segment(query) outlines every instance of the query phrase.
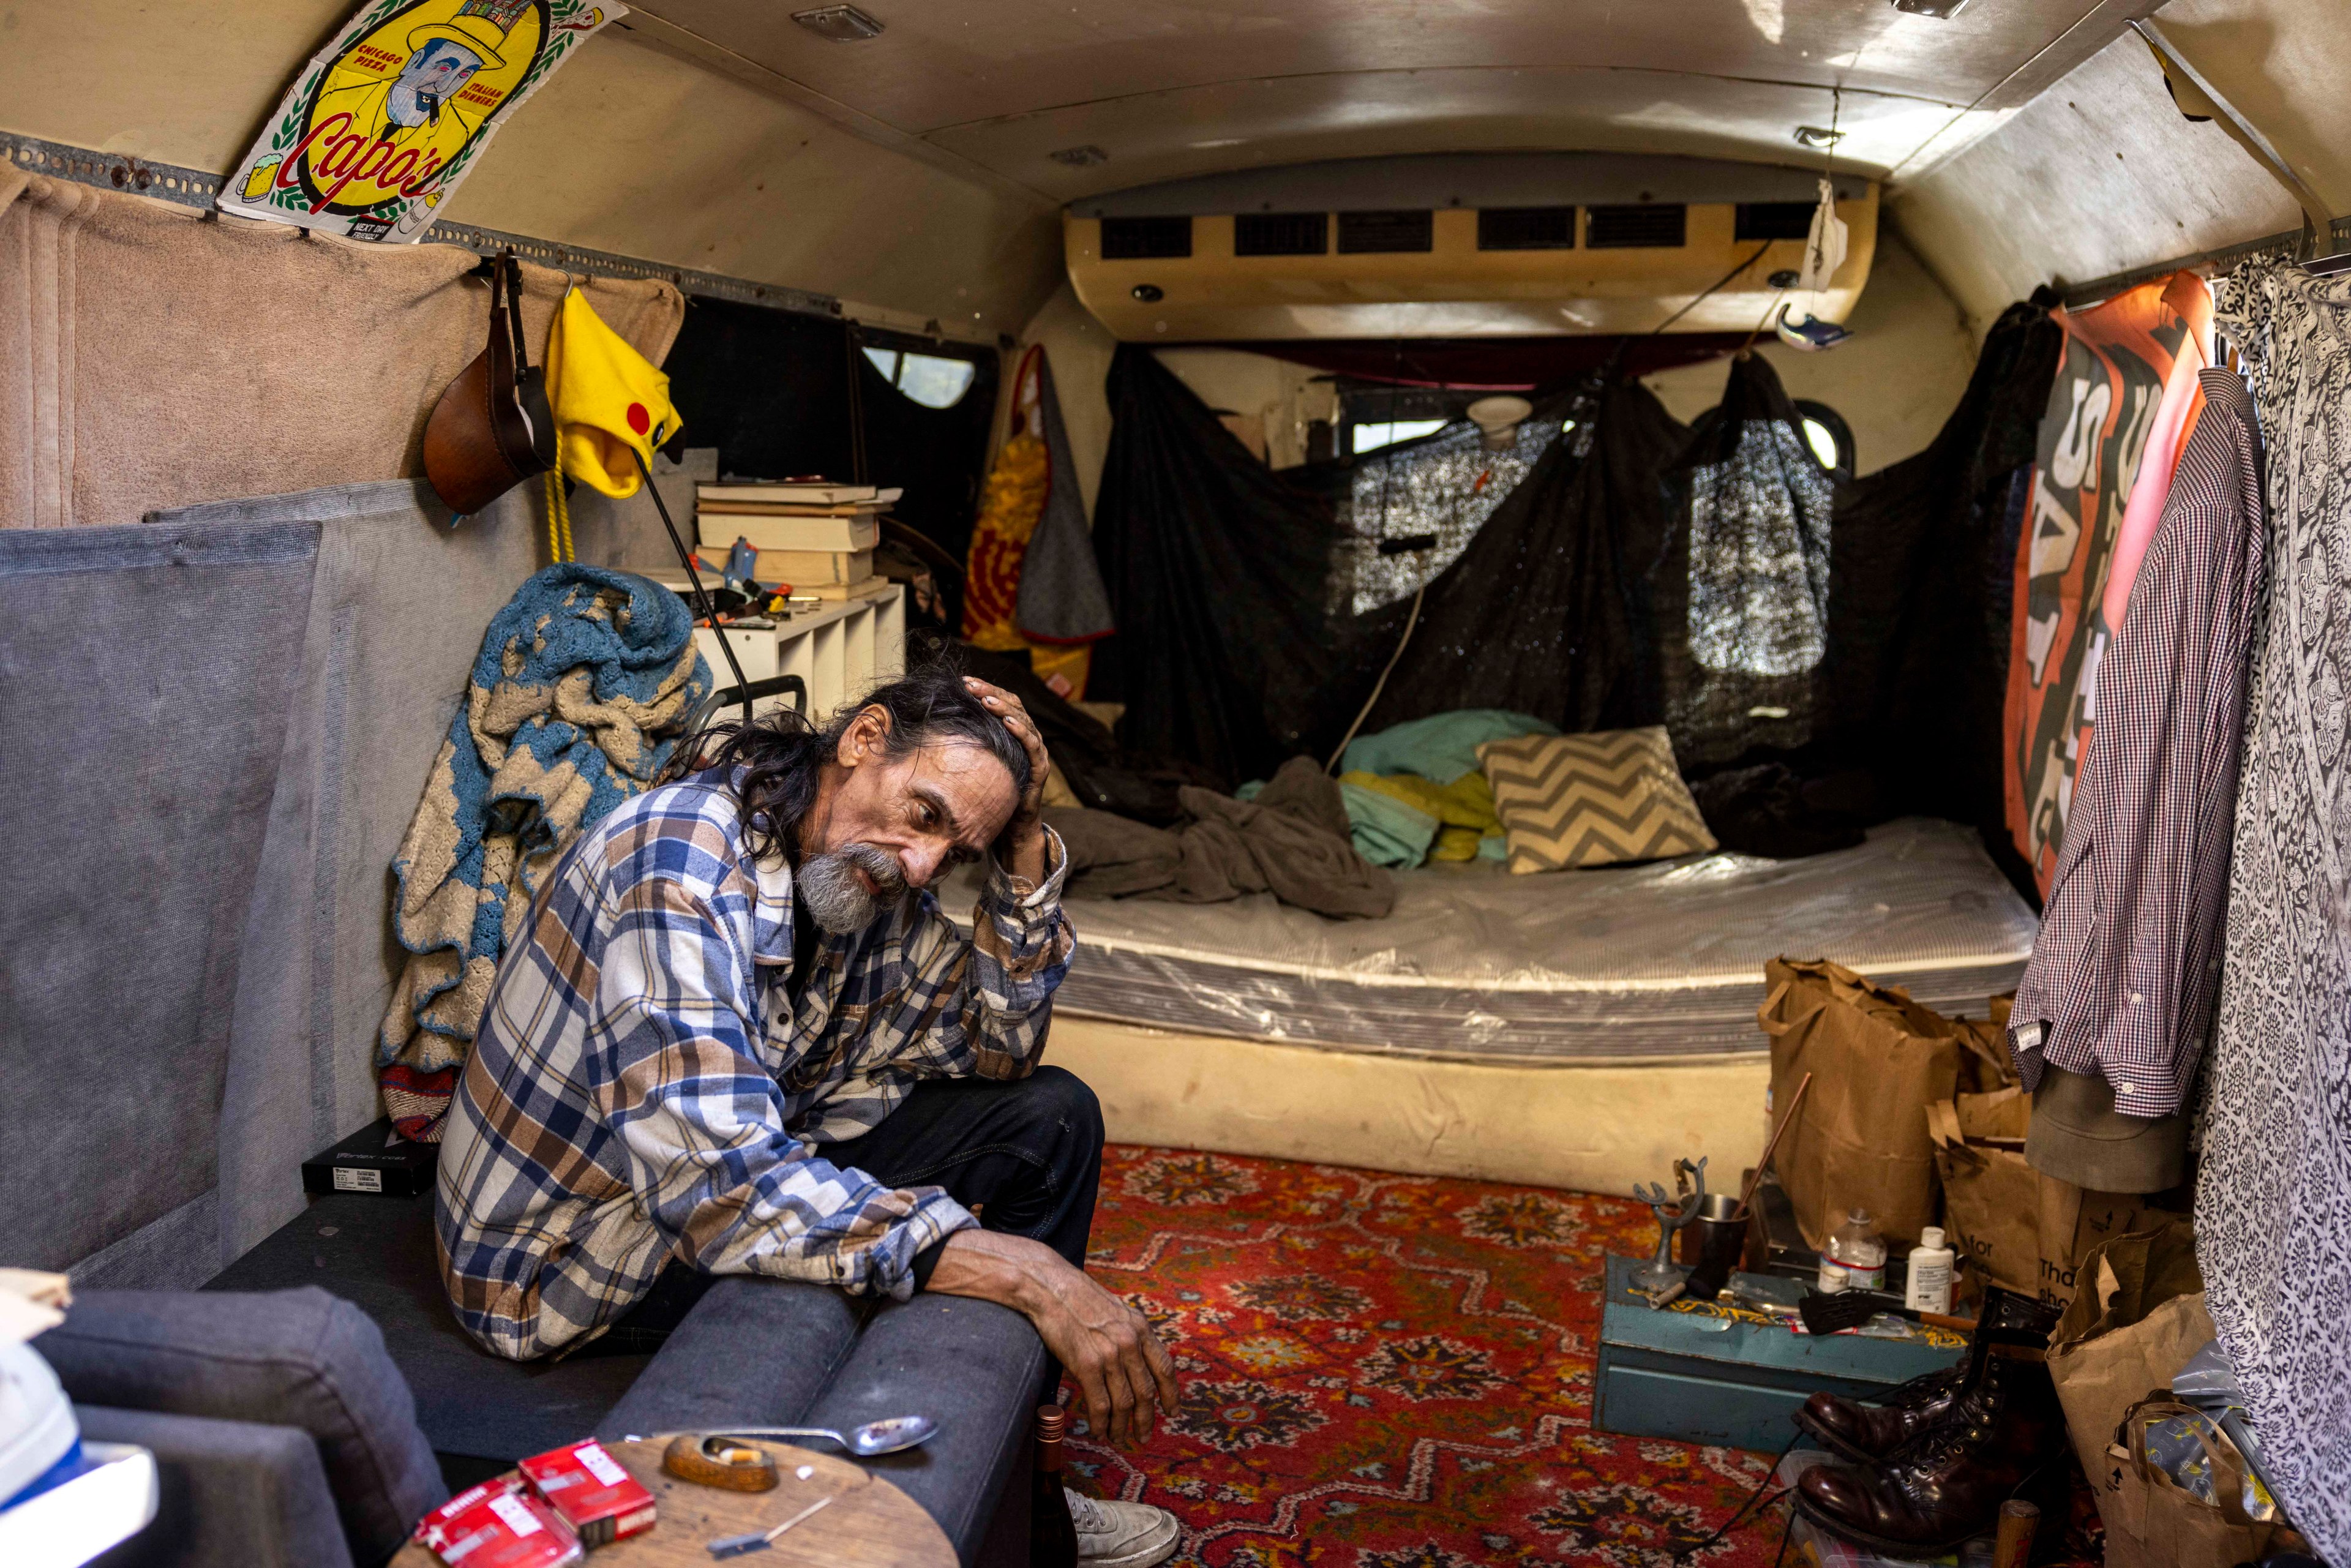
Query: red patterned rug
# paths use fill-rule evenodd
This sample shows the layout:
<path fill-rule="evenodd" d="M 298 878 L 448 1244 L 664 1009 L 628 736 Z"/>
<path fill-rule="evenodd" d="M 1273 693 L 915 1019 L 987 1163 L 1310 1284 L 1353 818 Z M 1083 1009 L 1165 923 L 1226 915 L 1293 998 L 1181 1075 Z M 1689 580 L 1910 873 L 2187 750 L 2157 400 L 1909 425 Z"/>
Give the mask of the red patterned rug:
<path fill-rule="evenodd" d="M 1184 1402 L 1142 1449 L 1123 1452 L 1079 1437 L 1072 1456 L 1083 1487 L 1170 1509 L 1186 1528 L 1177 1563 L 1207 1568 L 1503 1568 L 1504 1564 L 1596 1562 L 1620 1568 L 1670 1568 L 1730 1515 L 1768 1467 L 1762 1455 L 1594 1432 L 1590 1420 L 1604 1257 L 1647 1253 L 1656 1235 L 1647 1207 L 1626 1199 L 1186 1152 L 1113 1146 L 1106 1156 L 1090 1269 L 1153 1319 L 1176 1360 Z M 1708 1568 L 1769 1568 L 1780 1542 L 1781 1507 L 1762 1524 L 1742 1529 L 1689 1559 Z"/>

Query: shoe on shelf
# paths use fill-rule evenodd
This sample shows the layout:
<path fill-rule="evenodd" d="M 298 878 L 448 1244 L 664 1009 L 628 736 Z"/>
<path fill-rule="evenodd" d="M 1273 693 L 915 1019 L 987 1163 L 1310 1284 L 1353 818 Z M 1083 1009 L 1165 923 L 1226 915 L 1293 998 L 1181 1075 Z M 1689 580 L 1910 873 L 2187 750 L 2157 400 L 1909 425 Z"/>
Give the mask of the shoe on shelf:
<path fill-rule="evenodd" d="M 1987 1301 L 1969 1362 L 1966 1386 L 1944 1414 L 1888 1457 L 1863 1465 L 1825 1464 L 1808 1469 L 1797 1480 L 1796 1505 L 1809 1521 L 1840 1538 L 1890 1556 L 1913 1559 L 1940 1556 L 1995 1529 L 2001 1502 L 2023 1495 L 2055 1509 L 2065 1481 L 2066 1428 L 2046 1364 L 2047 1335 L 2058 1314 L 2054 1309 L 2014 1296 L 2006 1302 Z"/>
<path fill-rule="evenodd" d="M 1886 1458 L 1948 1416 L 1980 1372 L 1983 1325 L 2022 1331 L 2054 1327 L 2051 1310 L 2036 1301 L 1994 1287 L 1989 1289 L 1967 1356 L 1958 1365 L 1914 1379 L 1886 1391 L 1876 1402 L 1868 1404 L 1825 1392 L 1812 1395 L 1792 1419 L 1805 1433 L 1847 1460 L 1866 1465 Z"/>
<path fill-rule="evenodd" d="M 1143 1504 L 1091 1498 L 1065 1489 L 1078 1542 L 1080 1563 L 1089 1568 L 1152 1568 L 1172 1555 L 1179 1543 L 1180 1529 L 1174 1516 L 1163 1509 Z"/>

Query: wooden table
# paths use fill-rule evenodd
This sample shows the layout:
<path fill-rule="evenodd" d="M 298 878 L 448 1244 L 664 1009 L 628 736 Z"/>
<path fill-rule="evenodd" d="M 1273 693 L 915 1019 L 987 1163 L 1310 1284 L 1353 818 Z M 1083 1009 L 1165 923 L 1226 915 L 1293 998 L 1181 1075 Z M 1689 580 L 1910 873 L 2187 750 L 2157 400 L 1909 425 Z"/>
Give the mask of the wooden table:
<path fill-rule="evenodd" d="M 606 1443 L 609 1453 L 655 1496 L 660 1514 L 653 1531 L 590 1552 L 591 1568 L 711 1568 L 716 1562 L 705 1549 L 712 1539 L 772 1527 L 828 1494 L 835 1500 L 785 1533 L 765 1551 L 728 1561 L 750 1568 L 956 1568 L 956 1556 L 949 1541 L 924 1510 L 891 1483 L 842 1458 L 774 1442 L 758 1444 L 775 1455 L 782 1479 L 771 1491 L 750 1493 L 727 1491 L 681 1481 L 661 1469 L 664 1439 Z M 440 1559 L 412 1540 L 392 1560 L 392 1568 L 440 1568 Z M 804 1466 L 812 1472 L 805 1481 L 796 1474 Z"/>

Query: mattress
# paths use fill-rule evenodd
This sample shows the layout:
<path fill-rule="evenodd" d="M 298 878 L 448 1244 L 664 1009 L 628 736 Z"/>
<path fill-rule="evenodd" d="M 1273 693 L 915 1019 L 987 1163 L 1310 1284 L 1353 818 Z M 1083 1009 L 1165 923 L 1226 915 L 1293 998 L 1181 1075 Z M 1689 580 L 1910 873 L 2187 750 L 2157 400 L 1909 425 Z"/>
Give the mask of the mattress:
<path fill-rule="evenodd" d="M 1070 895 L 1064 904 L 1080 940 L 1056 1012 L 1176 1030 L 1350 1051 L 1518 1063 L 1622 1061 L 1767 1050 L 1756 1019 L 1766 960 L 1777 956 L 1833 959 L 1948 1013 L 1984 1014 L 1988 997 L 2014 988 L 2031 952 L 2038 922 L 1965 827 L 1907 818 L 1879 827 L 1857 848 L 1786 862 L 1721 852 L 1635 867 L 1515 876 L 1493 862 L 1429 866 L 1399 874 L 1395 912 L 1383 920 L 1334 922 L 1262 895 L 1206 905 Z"/>

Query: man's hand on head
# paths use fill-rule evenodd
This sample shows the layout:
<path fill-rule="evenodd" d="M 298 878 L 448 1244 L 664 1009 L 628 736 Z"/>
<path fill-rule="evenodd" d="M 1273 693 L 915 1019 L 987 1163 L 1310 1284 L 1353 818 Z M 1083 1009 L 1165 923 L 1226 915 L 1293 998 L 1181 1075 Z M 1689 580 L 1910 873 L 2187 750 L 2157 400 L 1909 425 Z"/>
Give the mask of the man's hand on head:
<path fill-rule="evenodd" d="M 1006 869 L 1033 883 L 1043 883 L 1047 871 L 1041 812 L 1050 763 L 1048 751 L 1034 722 L 1017 695 L 977 677 L 965 676 L 965 685 L 991 712 L 998 716 L 1027 749 L 1030 766 L 1030 779 L 996 845 Z"/>
<path fill-rule="evenodd" d="M 1173 1411 L 1178 1397 L 1172 1363 L 1145 1318 L 1041 1242 L 986 1230 L 966 1229 L 947 1239 L 927 1286 L 931 1291 L 998 1301 L 1029 1315 L 1048 1348 L 1079 1385 L 1091 1431 L 1118 1444 L 1140 1443 L 1150 1437 L 1155 1411 Z"/>

